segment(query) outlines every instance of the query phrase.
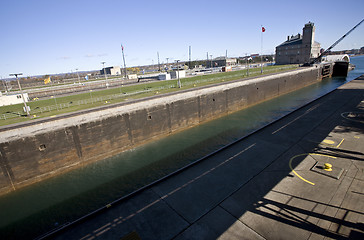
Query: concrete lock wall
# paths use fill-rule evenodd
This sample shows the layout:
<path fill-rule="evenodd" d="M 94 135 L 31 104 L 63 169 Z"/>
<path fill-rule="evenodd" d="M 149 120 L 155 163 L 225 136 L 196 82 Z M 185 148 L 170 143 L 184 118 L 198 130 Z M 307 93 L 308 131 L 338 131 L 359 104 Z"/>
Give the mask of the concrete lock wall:
<path fill-rule="evenodd" d="M 320 68 L 312 67 L 248 80 L 241 80 L 177 93 L 158 96 L 130 103 L 117 104 L 113 107 L 96 109 L 92 111 L 88 110 L 83 114 L 70 115 L 58 118 L 52 121 L 40 121 L 34 124 L 13 128 L 0 132 L 0 164 L 1 168 L 0 181 L 0 194 L 2 194 L 64 172 L 80 165 L 112 156 L 121 152 L 152 140 L 216 118 L 303 87 L 316 82 L 320 80 Z"/>

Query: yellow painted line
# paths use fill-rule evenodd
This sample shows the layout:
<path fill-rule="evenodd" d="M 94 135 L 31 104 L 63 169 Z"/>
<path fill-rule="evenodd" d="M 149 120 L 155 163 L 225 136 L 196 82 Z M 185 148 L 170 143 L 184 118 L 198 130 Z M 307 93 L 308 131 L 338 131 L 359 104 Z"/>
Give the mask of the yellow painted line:
<path fill-rule="evenodd" d="M 342 141 L 338 144 L 336 148 L 339 148 L 342 143 L 343 143 L 344 139 L 342 139 Z"/>
<path fill-rule="evenodd" d="M 324 142 L 322 143 L 333 145 L 335 142 L 331 140 L 326 139 L 322 141 Z"/>
<path fill-rule="evenodd" d="M 300 156 L 308 155 L 310 154 L 305 154 L 307 153 L 303 154 L 297 155 L 291 158 L 289 162 L 289 166 L 292 172 L 298 177 L 302 180 L 312 185 L 315 185 L 315 183 L 311 182 L 300 176 L 297 172 L 293 170 L 292 165 L 292 160 Z"/>
<path fill-rule="evenodd" d="M 292 171 L 293 173 L 302 180 L 312 185 L 315 185 L 315 183 L 309 181 L 300 176 L 300 175 L 293 170 Z"/>
<path fill-rule="evenodd" d="M 311 185 L 315 185 L 315 183 L 309 181 L 298 174 L 292 167 L 292 161 L 296 158 L 298 157 L 308 155 L 306 156 L 313 155 L 323 156 L 336 159 L 336 157 L 328 155 L 315 153 L 302 153 L 304 154 L 300 154 L 295 156 L 291 158 L 289 162 L 289 166 L 292 172 L 298 177 L 305 182 L 311 184 Z"/>

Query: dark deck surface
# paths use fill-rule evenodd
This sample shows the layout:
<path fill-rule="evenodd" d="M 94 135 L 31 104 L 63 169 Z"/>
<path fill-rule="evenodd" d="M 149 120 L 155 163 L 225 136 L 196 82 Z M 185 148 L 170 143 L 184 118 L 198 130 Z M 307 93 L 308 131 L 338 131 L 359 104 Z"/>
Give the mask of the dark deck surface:
<path fill-rule="evenodd" d="M 364 239 L 364 77 L 362 76 L 261 130 L 239 142 L 199 163 L 173 176 L 142 191 L 130 198 L 80 223 L 67 228 L 51 238 L 58 239 L 122 239 L 127 235 L 142 239 L 314 239 Z M 322 169 L 323 163 L 332 163 L 333 171 L 329 172 Z"/>

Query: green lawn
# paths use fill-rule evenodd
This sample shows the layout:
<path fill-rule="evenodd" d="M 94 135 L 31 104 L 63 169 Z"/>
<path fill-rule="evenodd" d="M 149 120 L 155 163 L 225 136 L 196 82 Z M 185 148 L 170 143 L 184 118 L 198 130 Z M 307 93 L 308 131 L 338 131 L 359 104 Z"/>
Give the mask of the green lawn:
<path fill-rule="evenodd" d="M 52 116 L 64 113 L 87 109 L 108 104 L 116 103 L 155 95 L 189 89 L 208 85 L 223 82 L 246 78 L 246 70 L 239 70 L 241 71 L 227 72 L 197 76 L 181 79 L 182 87 L 180 90 L 177 86 L 177 80 L 160 81 L 148 83 L 131 85 L 97 91 L 92 91 L 85 93 L 63 97 L 57 97 L 52 99 L 32 101 L 27 103 L 31 109 L 30 113 L 32 116 L 28 117 L 23 112 L 23 104 L 0 107 L 0 126 L 36 119 L 38 118 Z M 289 65 L 287 66 L 270 66 L 263 68 L 264 74 L 268 74 L 276 72 L 280 72 L 297 68 L 297 65 Z M 260 68 L 251 68 L 249 71 L 249 77 L 261 75 Z"/>

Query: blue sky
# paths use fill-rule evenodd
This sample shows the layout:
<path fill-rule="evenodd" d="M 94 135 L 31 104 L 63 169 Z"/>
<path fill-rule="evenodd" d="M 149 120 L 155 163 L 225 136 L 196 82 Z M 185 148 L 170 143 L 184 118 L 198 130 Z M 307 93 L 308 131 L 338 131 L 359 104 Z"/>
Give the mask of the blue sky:
<path fill-rule="evenodd" d="M 188 60 L 188 47 L 192 47 L 192 59 L 206 59 L 206 52 L 215 57 L 224 56 L 227 49 L 229 56 L 242 56 L 261 52 L 261 24 L 267 29 L 263 36 L 263 54 L 274 53 L 276 46 L 285 41 L 288 35 L 302 33 L 303 25 L 309 21 L 314 22 L 316 27 L 316 39 L 324 49 L 328 47 L 363 19 L 364 0 L 347 1 L 327 0 L 285 1 L 201 0 L 168 1 L 90 0 L 0 0 L 0 77 L 7 78 L 10 73 L 22 72 L 25 76 L 72 72 L 77 68 L 82 71 L 87 70 L 96 70 L 102 67 L 100 62 L 105 61 L 107 66 L 122 65 L 121 44 L 123 43 L 127 67 L 157 63 L 157 51 L 160 56 L 160 61 Z M 364 46 L 364 23 L 337 46 L 334 50 L 359 48 Z"/>

